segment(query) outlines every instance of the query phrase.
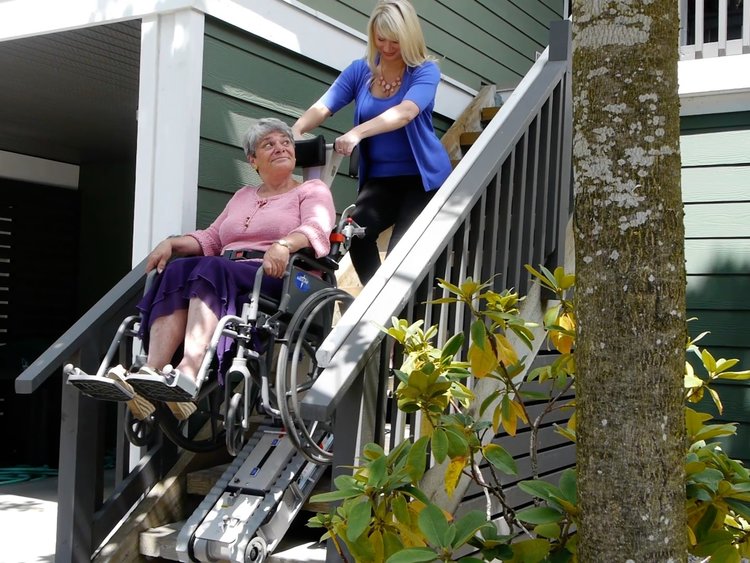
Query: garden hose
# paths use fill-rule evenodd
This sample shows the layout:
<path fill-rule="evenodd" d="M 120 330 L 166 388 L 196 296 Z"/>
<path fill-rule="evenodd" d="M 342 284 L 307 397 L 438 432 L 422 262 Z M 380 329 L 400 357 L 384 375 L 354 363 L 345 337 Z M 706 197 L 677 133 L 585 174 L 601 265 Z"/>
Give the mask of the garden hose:
<path fill-rule="evenodd" d="M 59 470 L 45 466 L 35 467 L 22 465 L 13 467 L 0 468 L 0 486 L 14 484 L 23 482 L 40 480 L 45 478 L 57 476 Z"/>

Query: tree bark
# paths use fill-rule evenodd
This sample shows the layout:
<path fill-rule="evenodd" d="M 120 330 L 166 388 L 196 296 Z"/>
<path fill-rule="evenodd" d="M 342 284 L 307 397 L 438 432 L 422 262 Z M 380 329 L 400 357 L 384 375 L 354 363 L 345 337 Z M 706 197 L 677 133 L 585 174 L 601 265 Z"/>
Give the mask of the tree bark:
<path fill-rule="evenodd" d="M 573 77 L 576 277 L 577 459 L 580 510 L 579 553 L 581 563 L 621 562 L 638 563 L 685 561 L 687 557 L 684 472 L 685 438 L 683 382 L 686 337 L 683 205 L 680 192 L 679 107 L 677 76 L 679 17 L 675 0 L 574 0 Z"/>

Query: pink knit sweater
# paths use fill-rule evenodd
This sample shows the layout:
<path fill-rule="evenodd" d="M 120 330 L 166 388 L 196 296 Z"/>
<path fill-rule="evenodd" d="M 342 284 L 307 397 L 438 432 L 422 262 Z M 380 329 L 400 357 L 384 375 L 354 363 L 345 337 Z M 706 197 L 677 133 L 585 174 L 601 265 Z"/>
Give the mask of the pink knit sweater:
<path fill-rule="evenodd" d="M 219 255 L 226 250 L 251 248 L 265 252 L 275 241 L 295 232 L 302 233 L 307 237 L 317 257 L 327 255 L 330 249 L 329 235 L 335 225 L 335 211 L 330 190 L 322 181 L 315 179 L 306 182 L 286 193 L 265 198 L 257 197 L 257 187 L 247 186 L 237 191 L 217 218 L 207 229 L 187 233 L 198 241 L 205 256 Z"/>

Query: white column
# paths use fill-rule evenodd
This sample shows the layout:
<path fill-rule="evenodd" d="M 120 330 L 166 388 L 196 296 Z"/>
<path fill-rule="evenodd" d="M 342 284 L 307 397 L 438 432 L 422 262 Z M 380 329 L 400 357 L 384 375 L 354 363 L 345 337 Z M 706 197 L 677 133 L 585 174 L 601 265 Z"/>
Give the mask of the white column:
<path fill-rule="evenodd" d="M 204 32 L 204 15 L 198 11 L 187 9 L 172 13 L 145 17 L 142 22 L 135 198 L 133 238 L 133 266 L 141 261 L 157 242 L 169 235 L 183 233 L 194 228 L 196 218 L 202 72 Z"/>

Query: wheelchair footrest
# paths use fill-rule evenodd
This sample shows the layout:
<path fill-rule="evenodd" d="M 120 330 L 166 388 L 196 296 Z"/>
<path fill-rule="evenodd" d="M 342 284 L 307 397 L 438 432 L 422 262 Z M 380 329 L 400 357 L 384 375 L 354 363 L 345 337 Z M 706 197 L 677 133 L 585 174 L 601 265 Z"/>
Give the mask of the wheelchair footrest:
<path fill-rule="evenodd" d="M 154 374 L 139 372 L 128 377 L 127 381 L 135 390 L 139 394 L 149 399 L 153 400 L 169 402 L 188 402 L 193 401 L 199 390 L 193 380 L 189 377 L 179 372 L 174 372 L 166 374 L 160 374 L 154 370 Z"/>
<path fill-rule="evenodd" d="M 82 372 L 76 368 L 74 372 L 69 374 L 67 382 L 76 387 L 84 394 L 90 397 L 101 400 L 120 401 L 130 401 L 134 396 L 132 389 L 126 383 L 104 376 L 89 375 Z"/>

